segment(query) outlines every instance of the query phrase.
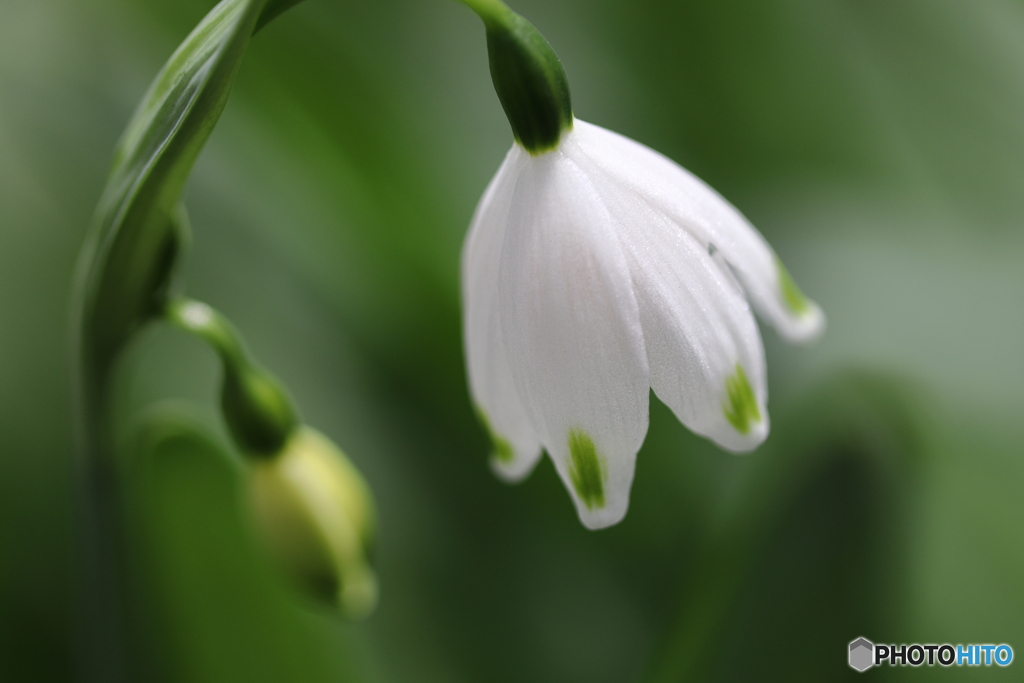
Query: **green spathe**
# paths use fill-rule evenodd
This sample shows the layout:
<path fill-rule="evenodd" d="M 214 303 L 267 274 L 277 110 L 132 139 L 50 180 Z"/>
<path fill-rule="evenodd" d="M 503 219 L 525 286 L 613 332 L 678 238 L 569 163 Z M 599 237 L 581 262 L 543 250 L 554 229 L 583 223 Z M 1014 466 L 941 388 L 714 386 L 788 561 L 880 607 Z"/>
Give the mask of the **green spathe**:
<path fill-rule="evenodd" d="M 563 133 L 572 129 L 573 117 L 568 82 L 560 61 L 548 42 L 531 23 L 497 0 L 461 0 L 476 12 L 485 23 L 491 76 L 496 92 L 510 123 L 516 141 L 532 154 L 541 154 L 557 147 Z"/>
<path fill-rule="evenodd" d="M 760 422 L 761 416 L 753 391 L 746 375 L 741 365 L 737 363 L 735 373 L 726 379 L 726 387 L 729 404 L 722 407 L 725 416 L 735 429 L 742 434 L 748 434 L 753 423 Z"/>
<path fill-rule="evenodd" d="M 583 430 L 573 429 L 569 431 L 568 439 L 571 460 L 569 472 L 570 477 L 578 496 L 588 509 L 601 508 L 605 505 L 604 483 L 605 473 L 602 461 L 598 455 L 593 441 Z"/>

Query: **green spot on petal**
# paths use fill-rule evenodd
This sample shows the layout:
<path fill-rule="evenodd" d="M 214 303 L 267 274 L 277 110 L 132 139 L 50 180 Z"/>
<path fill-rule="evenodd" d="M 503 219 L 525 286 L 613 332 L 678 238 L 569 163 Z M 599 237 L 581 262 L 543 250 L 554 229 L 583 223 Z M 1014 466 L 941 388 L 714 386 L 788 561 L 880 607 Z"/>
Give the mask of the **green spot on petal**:
<path fill-rule="evenodd" d="M 726 379 L 726 387 L 729 404 L 722 407 L 724 415 L 733 427 L 742 434 L 749 433 L 751 425 L 762 420 L 754 393 L 741 365 L 737 363 L 735 373 Z"/>
<path fill-rule="evenodd" d="M 807 312 L 810 308 L 810 303 L 800 290 L 785 267 L 780 260 L 776 257 L 775 262 L 779 278 L 779 284 L 784 301 L 790 310 L 797 315 L 801 315 Z"/>
<path fill-rule="evenodd" d="M 515 457 L 514 450 L 511 443 L 508 440 L 494 432 L 492 428 L 485 412 L 477 405 L 475 411 L 479 420 L 489 436 L 493 447 L 492 457 L 503 464 L 511 463 Z"/>
<path fill-rule="evenodd" d="M 602 463 L 597 453 L 595 445 L 591 438 L 582 430 L 570 429 L 568 438 L 571 460 L 569 474 L 578 496 L 589 509 L 600 508 L 605 505 L 604 484 L 604 475 Z"/>

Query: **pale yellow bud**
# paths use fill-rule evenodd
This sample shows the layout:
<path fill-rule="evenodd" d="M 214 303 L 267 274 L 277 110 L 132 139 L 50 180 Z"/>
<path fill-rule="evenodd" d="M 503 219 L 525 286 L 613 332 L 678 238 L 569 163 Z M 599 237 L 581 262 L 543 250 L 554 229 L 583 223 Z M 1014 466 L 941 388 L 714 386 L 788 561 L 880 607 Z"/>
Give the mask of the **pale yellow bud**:
<path fill-rule="evenodd" d="M 349 617 L 356 618 L 368 615 L 376 605 L 378 591 L 376 578 L 366 555 L 372 541 L 375 522 L 374 506 L 369 488 L 361 475 L 338 447 L 320 433 L 303 425 L 295 430 L 278 454 L 251 462 L 250 487 L 257 525 L 272 555 L 304 590 L 336 606 Z"/>

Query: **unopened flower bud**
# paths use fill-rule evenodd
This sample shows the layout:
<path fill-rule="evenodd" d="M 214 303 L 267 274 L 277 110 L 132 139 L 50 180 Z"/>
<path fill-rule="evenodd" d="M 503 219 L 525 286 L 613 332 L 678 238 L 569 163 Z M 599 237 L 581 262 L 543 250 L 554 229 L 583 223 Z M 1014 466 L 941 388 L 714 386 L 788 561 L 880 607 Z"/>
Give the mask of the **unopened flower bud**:
<path fill-rule="evenodd" d="M 231 435 L 249 464 L 249 484 L 256 525 L 271 554 L 302 589 L 354 618 L 368 615 L 376 606 L 378 585 L 367 556 L 372 540 L 375 516 L 372 495 L 364 479 L 339 448 L 319 432 L 301 424 L 283 387 L 251 359 L 232 323 L 204 303 L 178 298 L 167 305 L 165 315 L 170 322 L 204 339 L 218 352 L 225 370 L 220 404 Z"/>
<path fill-rule="evenodd" d="M 356 618 L 368 615 L 376 605 L 378 590 L 375 574 L 369 566 L 367 554 L 372 542 L 375 515 L 371 493 L 362 476 L 337 446 L 320 433 L 303 425 L 295 431 L 279 454 L 253 461 L 249 483 L 257 527 L 270 553 L 297 584 L 308 593 L 336 607 L 349 617 Z"/>

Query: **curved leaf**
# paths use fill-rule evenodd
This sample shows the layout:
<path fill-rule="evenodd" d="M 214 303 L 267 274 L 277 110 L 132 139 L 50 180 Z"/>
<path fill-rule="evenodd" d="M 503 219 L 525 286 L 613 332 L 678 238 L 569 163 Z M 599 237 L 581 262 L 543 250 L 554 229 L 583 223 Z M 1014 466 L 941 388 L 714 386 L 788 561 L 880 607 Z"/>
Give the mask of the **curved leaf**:
<path fill-rule="evenodd" d="M 115 151 L 113 165 L 79 261 L 76 294 L 84 364 L 101 377 L 134 330 L 148 318 L 158 304 L 186 235 L 184 210 L 179 201 L 190 170 L 224 108 L 247 44 L 255 30 L 299 0 L 223 0 L 205 17 L 165 64 L 135 113 Z"/>

